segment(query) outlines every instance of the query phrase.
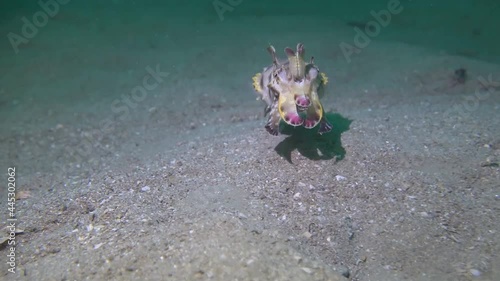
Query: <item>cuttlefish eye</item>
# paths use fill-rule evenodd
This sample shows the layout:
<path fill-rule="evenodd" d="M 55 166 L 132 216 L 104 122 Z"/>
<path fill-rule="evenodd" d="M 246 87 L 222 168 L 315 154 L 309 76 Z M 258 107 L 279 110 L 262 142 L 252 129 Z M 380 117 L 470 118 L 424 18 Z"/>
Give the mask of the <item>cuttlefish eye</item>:
<path fill-rule="evenodd" d="M 318 74 L 319 74 L 318 69 L 314 68 L 316 67 L 311 67 L 308 72 L 308 78 L 309 80 L 313 80 L 317 78 Z"/>

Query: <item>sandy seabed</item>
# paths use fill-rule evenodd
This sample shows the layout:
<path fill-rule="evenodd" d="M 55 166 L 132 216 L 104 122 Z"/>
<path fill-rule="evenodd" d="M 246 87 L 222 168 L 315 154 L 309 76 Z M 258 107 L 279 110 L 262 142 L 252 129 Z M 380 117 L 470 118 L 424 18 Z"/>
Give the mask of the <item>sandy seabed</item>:
<path fill-rule="evenodd" d="M 290 23 L 287 18 L 259 18 L 260 25 L 276 27 L 265 32 L 252 25 L 253 18 L 204 23 L 182 30 L 173 27 L 187 26 L 187 21 L 178 20 L 159 25 L 154 19 L 146 19 L 140 24 L 102 24 L 87 17 L 66 12 L 59 15 L 15 55 L 1 57 L 1 170 L 16 166 L 17 197 L 16 274 L 8 273 L 8 263 L 2 262 L 1 279 L 42 280 L 348 280 L 431 280 L 500 280 L 500 208 L 500 129 L 500 65 L 376 38 L 347 61 L 338 44 L 353 41 L 353 26 L 337 23 L 318 23 L 318 30 Z M 285 128 L 284 134 L 274 138 L 264 130 L 263 104 L 255 100 L 250 77 L 272 61 L 265 49 L 271 41 L 278 51 L 303 41 L 308 55 L 314 55 L 317 65 L 330 76 L 326 95 L 322 101 L 334 131 L 321 137 L 304 129 Z M 458 83 L 453 71 L 462 67 L 468 71 L 465 83 Z M 10 248 L 4 243 L 0 253 L 5 260 Z M 7 192 L 1 191 L 1 206 L 7 206 Z M 8 218 L 7 207 L 3 207 L 2 222 Z M 2 31 L 16 26 L 7 24 Z M 13 52 L 6 46 L 3 53 Z"/>

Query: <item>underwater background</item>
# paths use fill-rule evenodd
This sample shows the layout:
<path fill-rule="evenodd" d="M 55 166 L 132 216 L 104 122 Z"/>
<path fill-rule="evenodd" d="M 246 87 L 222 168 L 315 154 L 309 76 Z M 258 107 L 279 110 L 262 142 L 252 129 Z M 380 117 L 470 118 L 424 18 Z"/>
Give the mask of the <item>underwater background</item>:
<path fill-rule="evenodd" d="M 0 168 L 2 172 L 0 197 L 2 280 L 440 280 L 500 280 L 500 207 L 500 35 L 500 2 L 491 0 L 359 0 L 313 1 L 213 0 L 183 1 L 133 0 L 19 0 L 0 3 Z M 315 64 L 329 77 L 325 95 L 321 100 L 326 116 L 333 126 L 332 132 L 320 136 L 315 129 L 282 125 L 279 137 L 266 133 L 263 101 L 257 101 L 251 78 L 273 62 L 266 48 L 273 44 L 280 59 L 285 59 L 284 47 L 294 48 L 299 42 L 305 45 L 307 61 L 313 55 Z"/>

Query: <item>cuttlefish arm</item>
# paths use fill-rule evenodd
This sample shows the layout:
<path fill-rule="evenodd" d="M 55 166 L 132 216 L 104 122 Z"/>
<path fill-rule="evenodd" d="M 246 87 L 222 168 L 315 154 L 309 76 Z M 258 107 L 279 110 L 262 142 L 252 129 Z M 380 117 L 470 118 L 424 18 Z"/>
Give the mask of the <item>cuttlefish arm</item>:
<path fill-rule="evenodd" d="M 332 126 L 324 116 L 324 110 L 319 98 L 318 90 L 322 89 L 327 82 L 326 74 L 318 72 L 320 71 L 315 67 L 311 67 L 308 71 L 306 77 L 310 87 L 308 92 L 311 105 L 307 108 L 306 113 L 306 117 L 304 121 L 304 127 L 310 129 L 315 127 L 320 123 L 320 128 L 318 132 L 321 134 L 328 132 L 332 129 Z"/>
<path fill-rule="evenodd" d="M 279 133 L 279 129 L 280 115 L 278 109 L 278 104 L 274 103 L 270 108 L 268 121 L 267 122 L 265 126 L 265 128 L 270 134 L 274 135 L 278 135 Z"/>
<path fill-rule="evenodd" d="M 304 60 L 305 50 L 303 44 L 299 43 L 296 48 L 296 51 L 293 51 L 290 47 L 285 48 L 285 53 L 287 56 L 289 64 L 289 76 L 288 78 L 296 81 L 300 81 L 305 77 L 306 64 Z"/>

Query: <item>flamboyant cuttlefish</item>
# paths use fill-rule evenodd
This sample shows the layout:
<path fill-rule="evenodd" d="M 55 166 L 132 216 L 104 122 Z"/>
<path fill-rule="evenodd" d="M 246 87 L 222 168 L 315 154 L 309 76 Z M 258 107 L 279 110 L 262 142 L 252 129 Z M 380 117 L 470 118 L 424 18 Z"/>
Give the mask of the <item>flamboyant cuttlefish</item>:
<path fill-rule="evenodd" d="M 279 135 L 279 122 L 282 120 L 292 126 L 303 126 L 311 130 L 319 124 L 318 134 L 322 134 L 331 131 L 332 126 L 325 117 L 323 107 L 319 99 L 328 81 L 327 76 L 319 71 L 318 67 L 314 63 L 314 59 L 312 56 L 308 64 L 304 60 L 305 50 L 303 44 L 299 43 L 294 51 L 288 47 L 284 49 L 288 60 L 282 63 L 277 58 L 275 49 L 272 45 L 267 48 L 272 57 L 273 62 L 271 66 L 264 68 L 263 73 L 257 73 L 253 78 L 253 85 L 260 98 L 266 103 L 265 114 L 270 114 L 265 128 L 272 135 Z"/>

